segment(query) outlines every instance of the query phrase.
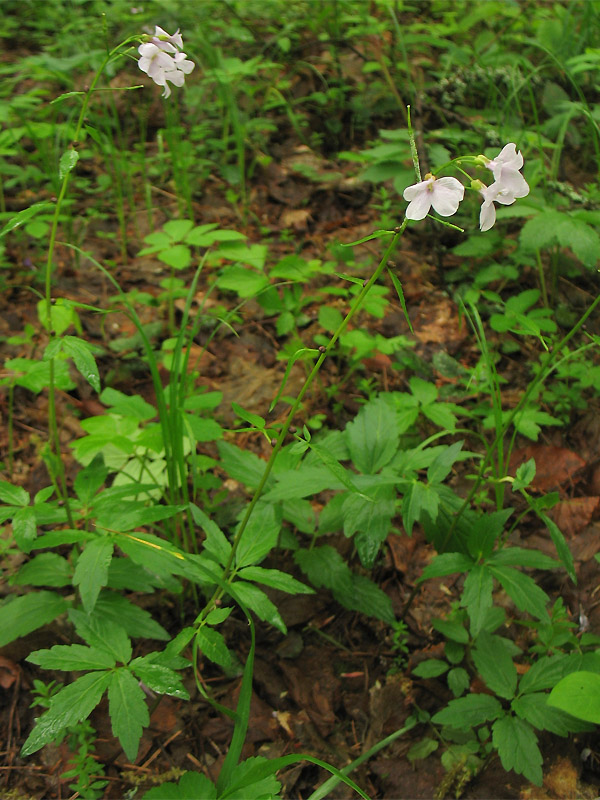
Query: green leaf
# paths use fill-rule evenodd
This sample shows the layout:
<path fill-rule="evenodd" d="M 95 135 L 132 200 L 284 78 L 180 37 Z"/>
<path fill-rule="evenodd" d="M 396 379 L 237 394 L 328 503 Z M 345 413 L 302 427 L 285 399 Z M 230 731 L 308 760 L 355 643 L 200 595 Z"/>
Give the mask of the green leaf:
<path fill-rule="evenodd" d="M 258 566 L 247 566 L 238 571 L 238 576 L 245 580 L 257 582 L 273 588 L 293 594 L 310 594 L 315 593 L 313 589 L 305 585 L 286 573 L 273 569 L 268 569 Z"/>
<path fill-rule="evenodd" d="M 100 393 L 101 389 L 99 371 L 92 350 L 92 346 L 84 340 L 73 336 L 64 336 L 62 348 L 64 352 L 72 358 L 75 365 L 80 374 L 84 377 L 96 392 Z"/>
<path fill-rule="evenodd" d="M 214 521 L 209 518 L 205 513 L 194 504 L 190 504 L 190 508 L 195 522 L 203 528 L 205 535 L 204 548 L 217 558 L 218 562 L 223 566 L 227 563 L 232 547 L 230 543 L 225 535 Z"/>
<path fill-rule="evenodd" d="M 23 488 L 2 480 L 0 483 L 0 500 L 8 505 L 17 506 L 29 506 L 29 493 Z"/>
<path fill-rule="evenodd" d="M 124 628 L 108 619 L 98 611 L 97 605 L 93 613 L 89 615 L 78 609 L 70 609 L 69 618 L 74 625 L 79 636 L 95 649 L 99 649 L 109 654 L 117 661 L 125 664 L 129 662 L 132 652 L 131 643 Z"/>
<path fill-rule="evenodd" d="M 111 412 L 124 417 L 132 417 L 141 422 L 151 419 L 156 415 L 157 411 L 155 407 L 148 403 L 140 395 L 134 395 L 130 396 L 110 387 L 106 387 L 102 392 L 100 396 L 101 402 L 111 408 Z"/>
<path fill-rule="evenodd" d="M 171 638 L 168 633 L 159 623 L 154 620 L 149 612 L 129 600 L 120 594 L 103 590 L 95 606 L 95 613 L 101 615 L 106 619 L 120 626 L 132 637 L 142 637 L 167 641 Z"/>
<path fill-rule="evenodd" d="M 451 620 L 433 619 L 431 624 L 434 629 L 446 637 L 446 639 L 463 644 L 468 644 L 469 640 L 469 636 L 468 632 L 462 624 Z"/>
<path fill-rule="evenodd" d="M 223 438 L 223 429 L 216 420 L 208 418 L 200 417 L 194 414 L 186 413 L 185 420 L 191 432 L 193 439 L 197 442 L 207 442 L 216 441 Z"/>
<path fill-rule="evenodd" d="M 416 481 L 409 486 L 404 495 L 401 511 L 404 527 L 408 536 L 412 536 L 412 530 L 415 523 L 421 519 L 423 512 L 428 512 L 432 520 L 436 519 L 438 510 L 437 499 L 437 495 L 433 492 L 423 483 Z M 435 499 L 431 505 L 432 498 L 436 498 Z"/>
<path fill-rule="evenodd" d="M 75 166 L 79 158 L 79 153 L 73 148 L 68 148 L 62 155 L 59 161 L 59 180 L 62 181 L 65 177 Z"/>
<path fill-rule="evenodd" d="M 255 296 L 269 286 L 269 282 L 266 276 L 240 265 L 232 265 L 224 268 L 217 282 L 218 288 L 235 292 L 240 297 L 246 298 Z"/>
<path fill-rule="evenodd" d="M 485 722 L 495 720 L 502 716 L 504 712 L 500 703 L 496 698 L 486 694 L 477 694 L 473 693 L 450 701 L 447 707 L 434 715 L 431 720 L 436 724 L 446 725 L 459 730 L 468 730 Z"/>
<path fill-rule="evenodd" d="M 530 485 L 534 478 L 536 473 L 536 466 L 535 459 L 531 458 L 526 462 L 520 465 L 517 469 L 514 480 L 512 484 L 512 491 L 518 491 Z"/>
<path fill-rule="evenodd" d="M 547 246 L 556 241 L 557 230 L 565 219 L 565 214 L 549 209 L 545 209 L 543 214 L 540 214 L 527 221 L 521 230 L 520 235 L 520 241 L 524 249 L 531 251 L 539 250 Z"/>
<path fill-rule="evenodd" d="M 67 560 L 55 553 L 40 553 L 19 569 L 18 573 L 10 579 L 10 584 L 40 586 L 49 586 L 60 587 L 72 584 L 72 569 Z"/>
<path fill-rule="evenodd" d="M 271 766 L 268 760 L 263 757 L 259 756 L 249 758 L 235 766 L 232 771 L 230 779 L 222 790 L 222 797 L 228 800 L 247 800 L 251 798 L 277 800 L 282 785 L 277 781 L 273 769 L 257 781 L 257 765 L 260 773 L 260 766 L 264 765 L 264 771 L 270 770 Z"/>
<path fill-rule="evenodd" d="M 241 581 L 236 581 L 233 586 L 242 603 L 252 610 L 261 619 L 271 624 L 283 633 L 287 633 L 287 629 L 276 606 L 272 602 L 265 593 L 252 584 Z"/>
<path fill-rule="evenodd" d="M 576 584 L 577 580 L 575 572 L 573 557 L 564 536 L 554 521 L 542 513 L 541 518 L 547 527 L 555 547 L 558 556 L 572 581 Z"/>
<path fill-rule="evenodd" d="M 186 772 L 180 779 L 178 783 L 170 782 L 163 783 L 158 786 L 152 788 L 144 794 L 142 800 L 217 800 L 217 791 L 216 787 L 206 776 L 201 773 L 195 772 Z"/>
<path fill-rule="evenodd" d="M 465 440 L 461 440 L 444 449 L 435 459 L 429 467 L 427 473 L 427 479 L 429 483 L 440 483 L 447 477 L 458 458 Z"/>
<path fill-rule="evenodd" d="M 234 662 L 232 655 L 227 646 L 223 635 L 218 631 L 213 628 L 204 626 L 198 629 L 196 636 L 196 643 L 198 647 L 204 654 L 207 658 L 225 668 L 230 668 Z M 237 582 L 234 587 L 237 588 Z"/>
<path fill-rule="evenodd" d="M 19 212 L 8 221 L 0 231 L 0 239 L 4 237 L 9 232 L 21 226 L 27 222 L 33 217 L 42 211 L 51 208 L 55 204 L 48 202 L 40 202 L 34 204 L 27 208 Z"/>
<path fill-rule="evenodd" d="M 571 249 L 575 255 L 586 267 L 591 268 L 595 267 L 598 262 L 600 247 L 600 238 L 594 228 L 582 220 L 569 217 L 564 218 L 556 232 L 559 242 L 563 247 L 567 247 Z"/>
<path fill-rule="evenodd" d="M 112 557 L 114 546 L 113 540 L 106 536 L 99 536 L 87 542 L 85 548 L 78 558 L 73 578 L 73 585 L 79 587 L 83 608 L 88 613 L 92 612 L 102 587 L 106 586 L 108 578 L 108 570 Z"/>
<path fill-rule="evenodd" d="M 458 420 L 449 403 L 431 403 L 433 404 L 423 406 L 421 410 L 424 416 L 431 420 L 435 425 L 446 430 L 453 432 L 456 428 Z"/>
<path fill-rule="evenodd" d="M 346 433 L 351 457 L 354 464 L 359 471 L 366 474 L 375 474 L 389 462 L 398 449 L 399 439 L 396 422 L 396 415 L 394 409 L 384 398 L 380 396 L 363 406 L 353 421 L 346 425 Z"/>
<path fill-rule="evenodd" d="M 563 655 L 547 656 L 538 659 L 520 679 L 519 688 L 519 693 L 530 692 L 535 692 L 555 686 L 560 679 L 564 674 L 565 664 L 567 657 Z"/>
<path fill-rule="evenodd" d="M 258 415 L 245 410 L 237 402 L 232 402 L 232 408 L 237 416 L 259 430 L 264 430 L 266 425 L 265 419 Z"/>
<path fill-rule="evenodd" d="M 337 458 L 325 447 L 310 442 L 308 446 L 331 472 L 336 479 L 349 490 L 353 492 L 359 492 L 354 478 L 354 474 L 349 470 L 343 467 Z"/>
<path fill-rule="evenodd" d="M 264 559 L 272 549 L 276 546 L 281 528 L 281 510 L 272 504 L 264 502 L 257 502 L 239 541 L 235 559 L 237 567 L 242 567 L 258 563 Z"/>
<path fill-rule="evenodd" d="M 562 678 L 552 690 L 547 701 L 550 705 L 567 712 L 580 719 L 600 725 L 600 674 L 584 671 L 575 671 Z"/>
<path fill-rule="evenodd" d="M 16 543 L 23 552 L 29 552 L 32 548 L 37 536 L 37 528 L 35 511 L 33 507 L 28 506 L 19 508 L 12 516 L 12 532 Z"/>
<path fill-rule="evenodd" d="M 129 667 L 142 682 L 150 689 L 158 693 L 172 696 L 185 700 L 189 699 L 189 694 L 183 685 L 181 676 L 172 669 L 164 665 L 147 661 L 145 657 L 139 657 L 130 662 Z"/>
<path fill-rule="evenodd" d="M 91 712 L 98 704 L 110 681 L 111 672 L 98 671 L 85 674 L 53 696 L 49 710 L 36 720 L 34 728 L 23 746 L 21 754 L 25 756 L 31 755 L 50 742 L 67 727 L 87 718 Z"/>
<path fill-rule="evenodd" d="M 475 561 L 485 560 L 488 559 L 492 552 L 496 541 L 501 535 L 504 530 L 506 523 L 512 512 L 512 508 L 506 508 L 494 512 L 481 514 L 477 517 L 475 522 L 472 526 L 468 537 L 467 546 L 470 554 Z"/>
<path fill-rule="evenodd" d="M 105 651 L 77 644 L 71 645 L 57 645 L 49 649 L 35 651 L 28 656 L 27 660 L 40 666 L 44 669 L 50 669 L 68 671 L 76 671 L 106 669 L 113 667 L 116 663 L 114 656 Z"/>
<path fill-rule="evenodd" d="M 490 562 L 489 569 L 492 575 L 499 581 L 503 588 L 511 598 L 519 610 L 528 612 L 539 619 L 544 621 L 548 619 L 548 613 L 546 609 L 549 602 L 548 596 L 537 584 L 532 578 L 510 567 L 496 566 Z"/>
<path fill-rule="evenodd" d="M 372 497 L 352 493 L 347 496 L 342 506 L 344 535 L 348 537 L 359 531 L 355 541 L 359 556 L 364 567 L 369 568 L 373 566 L 383 541 L 387 538 L 392 526 L 392 519 L 396 512 L 393 487 L 387 486 L 382 486 L 372 492 Z"/>
<path fill-rule="evenodd" d="M 26 635 L 52 621 L 67 610 L 69 603 L 59 595 L 48 591 L 30 592 L 23 596 L 15 598 L 8 602 L 4 602 L 0 609 L 0 648 L 18 638 Z"/>
<path fill-rule="evenodd" d="M 316 588 L 324 587 L 342 596 L 352 597 L 353 587 L 352 572 L 338 551 L 327 545 L 308 550 L 300 549 L 294 552 L 293 556 L 295 561 Z"/>
<path fill-rule="evenodd" d="M 530 781 L 538 786 L 542 786 L 542 771 L 541 767 L 543 760 L 537 742 L 537 736 L 529 724 L 525 721 L 513 716 L 507 715 L 493 722 L 492 731 L 493 743 L 500 757 L 503 767 L 506 771 L 513 770 L 518 774 L 522 774 Z"/>
<path fill-rule="evenodd" d="M 249 487 L 253 488 L 257 486 L 261 480 L 265 469 L 265 462 L 255 454 L 248 450 L 242 450 L 234 445 L 223 441 L 218 441 L 217 446 L 220 458 L 220 466 L 235 480 Z"/>
<path fill-rule="evenodd" d="M 461 605 L 466 608 L 469 615 L 471 636 L 476 637 L 482 629 L 487 613 L 492 605 L 493 581 L 491 571 L 485 566 L 481 564 L 476 564 L 466 577 L 461 598 Z"/>
<path fill-rule="evenodd" d="M 438 659 L 429 659 L 418 664 L 412 671 L 412 674 L 422 678 L 433 678 L 438 677 L 448 671 L 450 665 L 446 662 Z"/>
<path fill-rule="evenodd" d="M 283 471 L 277 474 L 277 485 L 265 494 L 264 499 L 271 503 L 289 499 L 300 498 L 319 493 L 328 489 L 340 490 L 344 488 L 344 484 L 337 479 L 329 468 L 303 463 L 298 468 Z"/>
<path fill-rule="evenodd" d="M 367 576 L 352 574 L 352 593 L 348 595 L 342 595 L 335 591 L 333 592 L 335 599 L 347 608 L 384 621 L 389 625 L 393 625 L 396 620 L 390 597 Z"/>
<path fill-rule="evenodd" d="M 419 581 L 420 582 L 431 578 L 440 577 L 459 572 L 466 572 L 470 570 L 474 567 L 474 563 L 472 559 L 462 553 L 452 552 L 437 554 L 430 564 L 424 569 Z"/>
<path fill-rule="evenodd" d="M 511 656 L 500 637 L 481 631 L 476 642 L 476 646 L 472 651 L 473 661 L 481 677 L 488 687 L 498 696 L 507 699 L 514 697 L 517 681 L 517 671 Z"/>
<path fill-rule="evenodd" d="M 555 569 L 561 566 L 560 562 L 545 555 L 538 550 L 515 547 L 506 547 L 494 553 L 490 559 L 489 563 L 498 566 L 521 566 L 545 570 Z"/>
<path fill-rule="evenodd" d="M 554 707 L 552 700 L 552 693 L 549 695 L 544 692 L 538 692 L 524 695 L 512 701 L 511 706 L 517 715 L 528 722 L 535 728 L 541 730 L 547 730 L 557 735 L 566 736 L 571 732 L 576 732 L 586 728 L 581 722 L 582 716 L 576 713 L 573 706 L 569 703 L 568 711 L 564 706 Z M 595 695 L 587 693 L 583 701 L 585 710 L 590 709 L 590 699 L 596 698 L 596 707 L 600 712 L 600 703 Z M 588 721 L 597 723 L 600 719 L 600 715 L 593 720 Z M 581 675 L 584 673 L 571 673 L 571 675 Z M 594 673 L 586 673 L 597 677 Z"/>
<path fill-rule="evenodd" d="M 74 488 L 78 498 L 84 507 L 88 507 L 96 494 L 105 481 L 108 474 L 108 468 L 105 466 L 102 454 L 98 453 L 86 467 L 78 472 L 74 482 Z"/>
<path fill-rule="evenodd" d="M 158 256 L 159 260 L 176 270 L 180 270 L 185 269 L 190 266 L 192 258 L 190 249 L 186 245 L 180 244 L 173 244 L 167 249 L 159 252 Z"/>
<path fill-rule="evenodd" d="M 121 668 L 112 672 L 110 683 L 108 687 L 109 711 L 113 734 L 118 738 L 128 759 L 133 763 L 136 759 L 143 728 L 148 726 L 150 719 L 144 693 L 138 682 L 127 668 Z"/>
<path fill-rule="evenodd" d="M 455 667 L 448 672 L 447 677 L 447 683 L 455 698 L 460 697 L 470 687 L 470 679 L 469 675 L 465 669 L 459 667 Z"/>

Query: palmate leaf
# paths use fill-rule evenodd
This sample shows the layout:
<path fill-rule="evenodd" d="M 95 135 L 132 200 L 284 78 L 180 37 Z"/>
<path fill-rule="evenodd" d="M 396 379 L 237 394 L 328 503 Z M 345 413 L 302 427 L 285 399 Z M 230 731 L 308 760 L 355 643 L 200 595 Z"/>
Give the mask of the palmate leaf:
<path fill-rule="evenodd" d="M 506 715 L 494 722 L 492 727 L 493 743 L 500 757 L 503 768 L 507 771 L 513 769 L 517 774 L 522 774 L 530 781 L 538 786 L 542 786 L 542 756 L 537 743 L 537 736 L 529 723 L 514 716 Z"/>
<path fill-rule="evenodd" d="M 37 719 L 35 726 L 22 748 L 22 755 L 27 756 L 37 751 L 50 742 L 67 727 L 87 718 L 91 712 L 98 704 L 111 679 L 111 672 L 95 671 L 82 676 L 53 696 L 49 710 Z"/>
<path fill-rule="evenodd" d="M 78 609 L 70 609 L 69 618 L 74 625 L 79 636 L 91 646 L 110 654 L 117 662 L 128 663 L 132 653 L 131 642 L 123 627 L 109 620 L 96 609 L 94 613 L 88 615 Z"/>
<path fill-rule="evenodd" d="M 138 682 L 127 668 L 122 668 L 111 672 L 108 689 L 109 711 L 113 733 L 119 740 L 128 759 L 133 762 L 136 758 L 143 729 L 149 725 L 149 714 L 145 699 L 145 695 Z"/>

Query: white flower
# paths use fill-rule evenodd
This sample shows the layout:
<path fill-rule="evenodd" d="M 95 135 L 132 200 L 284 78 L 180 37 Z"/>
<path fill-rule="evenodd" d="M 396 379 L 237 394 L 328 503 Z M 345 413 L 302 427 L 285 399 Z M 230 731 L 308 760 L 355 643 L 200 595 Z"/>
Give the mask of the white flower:
<path fill-rule="evenodd" d="M 183 44 L 182 37 L 178 29 L 173 35 L 168 34 L 165 30 L 158 26 L 155 26 L 155 34 L 151 42 L 167 52 L 173 53 L 183 49 Z"/>
<path fill-rule="evenodd" d="M 167 81 L 179 87 L 183 86 L 185 79 L 185 75 L 191 73 L 195 66 L 193 61 L 186 59 L 186 54 L 180 51 L 184 43 L 178 29 L 172 36 L 157 25 L 152 40 L 139 45 L 138 51 L 141 57 L 138 62 L 139 68 L 146 73 L 158 85 L 164 87 L 163 97 L 168 98 L 171 93 L 171 89 Z"/>
<path fill-rule="evenodd" d="M 482 186 L 479 190 L 484 199 L 480 212 L 480 230 L 484 232 L 490 229 L 495 224 L 496 218 L 496 211 L 493 203 L 497 202 L 504 205 L 508 205 L 513 204 L 516 198 L 514 194 L 496 181 L 488 187 Z"/>
<path fill-rule="evenodd" d="M 523 166 L 523 157 L 520 151 L 517 153 L 515 143 L 509 143 L 502 150 L 496 158 L 492 160 L 486 160 L 486 167 L 492 171 L 496 183 L 514 195 L 513 199 L 525 197 L 529 192 L 529 186 L 519 171 Z"/>
<path fill-rule="evenodd" d="M 429 173 L 425 180 L 406 188 L 403 194 L 405 200 L 410 201 L 406 211 L 406 218 L 413 220 L 420 220 L 425 218 L 432 206 L 441 216 L 452 216 L 457 210 L 460 202 L 464 196 L 464 187 L 457 179 L 450 177 L 444 177 L 437 179 Z"/>

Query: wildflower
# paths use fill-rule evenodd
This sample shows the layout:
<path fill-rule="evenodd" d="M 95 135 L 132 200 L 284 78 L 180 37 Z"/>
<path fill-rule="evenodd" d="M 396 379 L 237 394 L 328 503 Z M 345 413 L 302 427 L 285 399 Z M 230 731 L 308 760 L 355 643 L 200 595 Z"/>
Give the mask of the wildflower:
<path fill-rule="evenodd" d="M 179 87 L 183 86 L 185 79 L 185 75 L 191 73 L 195 65 L 191 60 L 186 59 L 186 54 L 180 50 L 184 45 L 178 29 L 175 34 L 171 35 L 156 25 L 154 38 L 140 45 L 138 51 L 141 57 L 138 62 L 139 68 L 146 73 L 158 85 L 164 87 L 163 97 L 168 98 L 171 93 L 171 89 L 167 81 Z"/>
<path fill-rule="evenodd" d="M 496 182 L 487 187 L 478 181 L 474 181 L 475 186 L 472 188 L 478 188 L 484 200 L 480 212 L 480 229 L 483 233 L 488 230 L 495 224 L 496 218 L 495 202 L 505 205 L 509 205 L 515 202 L 516 197 L 511 191 L 503 187 L 500 183 Z"/>
<path fill-rule="evenodd" d="M 457 179 L 450 177 L 444 177 L 437 179 L 432 174 L 428 173 L 425 180 L 405 188 L 403 195 L 404 199 L 410 201 L 406 211 L 406 218 L 413 220 L 421 220 L 428 214 L 431 206 L 442 216 L 450 216 L 456 212 L 460 202 L 464 196 L 464 187 Z"/>
<path fill-rule="evenodd" d="M 525 197 L 529 192 L 529 186 L 519 171 L 523 166 L 523 157 L 520 151 L 517 153 L 515 143 L 509 143 L 502 150 L 496 158 L 491 160 L 485 158 L 485 163 L 488 169 L 492 171 L 496 183 L 513 195 L 513 199 Z"/>

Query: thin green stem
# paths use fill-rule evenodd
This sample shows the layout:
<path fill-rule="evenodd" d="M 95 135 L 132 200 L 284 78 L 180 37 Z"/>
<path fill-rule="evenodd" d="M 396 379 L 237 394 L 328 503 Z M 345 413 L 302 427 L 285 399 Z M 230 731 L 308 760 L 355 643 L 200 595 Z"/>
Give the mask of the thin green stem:
<path fill-rule="evenodd" d="M 285 422 L 277 438 L 261 479 L 247 508 L 245 514 L 234 538 L 228 560 L 224 567 L 223 574 L 223 580 L 227 581 L 230 577 L 236 554 L 242 535 L 248 524 L 250 518 L 264 490 L 278 454 L 282 447 L 294 418 L 299 409 L 306 394 L 318 373 L 325 359 L 363 304 L 370 290 L 382 273 L 408 223 L 406 218 L 398 229 L 385 251 L 381 261 L 369 280 L 365 282 L 360 292 L 356 297 L 348 313 L 333 334 L 327 346 L 322 349 L 320 354 L 289 411 Z M 217 587 L 213 595 L 199 616 L 200 623 L 217 600 L 223 595 L 223 588 Z"/>

